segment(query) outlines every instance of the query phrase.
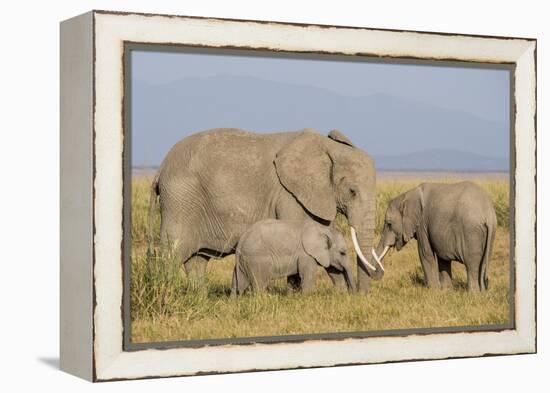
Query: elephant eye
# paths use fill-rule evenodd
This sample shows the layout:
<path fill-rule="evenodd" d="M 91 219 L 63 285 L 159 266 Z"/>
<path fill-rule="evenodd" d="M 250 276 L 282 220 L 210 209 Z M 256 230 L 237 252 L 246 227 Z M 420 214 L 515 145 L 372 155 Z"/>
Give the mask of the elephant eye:
<path fill-rule="evenodd" d="M 340 251 L 340 253 L 343 257 L 344 256 L 346 255 L 346 251 Z"/>
<path fill-rule="evenodd" d="M 357 189 L 356 191 L 355 187 L 351 187 L 349 188 L 349 192 L 351 196 L 351 197 L 355 197 L 357 194 Z"/>

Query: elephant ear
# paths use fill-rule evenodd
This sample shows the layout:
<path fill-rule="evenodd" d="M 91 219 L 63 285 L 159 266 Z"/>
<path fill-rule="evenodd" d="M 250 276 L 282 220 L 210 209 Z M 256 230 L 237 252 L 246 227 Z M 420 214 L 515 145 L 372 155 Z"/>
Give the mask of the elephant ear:
<path fill-rule="evenodd" d="M 340 143 L 345 144 L 352 147 L 355 147 L 353 143 L 342 133 L 338 130 L 334 129 L 329 132 L 328 137 L 333 140 Z"/>
<path fill-rule="evenodd" d="M 403 239 L 405 243 L 414 237 L 420 220 L 422 207 L 423 203 L 422 198 L 422 191 L 418 188 L 407 193 L 402 203 L 403 229 Z"/>
<path fill-rule="evenodd" d="M 332 242 L 329 235 L 324 231 L 319 230 L 315 225 L 306 225 L 302 234 L 302 245 L 306 253 L 310 256 L 315 259 L 318 264 L 327 269 L 330 265 L 330 249 L 332 245 Z"/>
<path fill-rule="evenodd" d="M 331 175 L 333 163 L 320 141 L 321 136 L 313 132 L 307 131 L 301 133 L 278 152 L 274 161 L 277 174 L 281 183 L 311 214 L 327 221 L 333 221 L 336 215 L 336 204 Z"/>

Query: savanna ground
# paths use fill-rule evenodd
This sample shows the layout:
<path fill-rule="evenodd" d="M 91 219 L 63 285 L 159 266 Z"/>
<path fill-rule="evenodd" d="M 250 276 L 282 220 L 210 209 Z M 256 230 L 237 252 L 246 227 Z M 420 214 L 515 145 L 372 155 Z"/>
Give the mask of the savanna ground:
<path fill-rule="evenodd" d="M 501 324 L 508 322 L 510 298 L 509 287 L 509 182 L 506 174 L 488 174 L 380 173 L 377 182 L 377 236 L 381 230 L 386 206 L 392 198 L 424 181 L 438 181 L 451 182 L 469 179 L 481 185 L 492 198 L 498 218 L 498 228 L 488 273 L 490 289 L 482 293 L 467 293 L 465 267 L 453 261 L 453 292 L 426 288 L 417 253 L 416 240 L 412 241 L 399 252 L 391 251 L 384 260 L 386 273 L 382 281 L 373 281 L 369 295 L 348 293 L 334 288 L 324 269 L 319 268 L 316 290 L 307 296 L 290 290 L 283 279 L 275 281 L 266 293 L 252 293 L 236 298 L 229 298 L 234 256 L 209 261 L 205 286 L 199 289 L 189 285 L 181 263 L 157 248 L 148 254 L 146 230 L 151 177 L 146 174 L 134 175 L 132 180 L 131 319 L 131 342 L 151 342 L 181 340 L 364 331 L 373 330 Z M 345 217 L 339 215 L 336 226 L 346 235 L 351 256 L 355 259 Z M 155 234 L 159 232 L 159 220 L 157 215 Z"/>

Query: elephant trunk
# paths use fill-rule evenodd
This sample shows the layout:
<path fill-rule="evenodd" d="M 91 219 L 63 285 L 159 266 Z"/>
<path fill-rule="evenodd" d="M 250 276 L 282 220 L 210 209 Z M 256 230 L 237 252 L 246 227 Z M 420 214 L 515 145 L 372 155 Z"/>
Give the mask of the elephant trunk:
<path fill-rule="evenodd" d="M 352 239 L 357 256 L 357 260 L 359 268 L 359 271 L 364 270 L 368 275 L 370 277 L 376 280 L 380 280 L 384 274 L 384 269 L 379 259 L 375 254 L 373 247 L 373 238 L 367 234 L 362 236 L 358 239 L 355 229 L 352 226 L 351 230 L 352 234 Z"/>
<path fill-rule="evenodd" d="M 381 262 L 385 256 L 390 247 L 387 245 L 385 245 L 384 236 L 384 234 L 383 234 L 376 248 L 376 250 L 373 250 L 373 256 L 378 263 L 382 266 Z"/>
<path fill-rule="evenodd" d="M 375 266 L 369 262 L 363 253 L 359 244 L 357 237 L 356 232 L 354 227 L 351 227 L 351 236 L 354 247 L 354 249 L 358 258 L 358 262 L 360 262 L 370 273 L 370 271 L 374 271 L 376 270 L 376 266 Z M 363 242 L 364 245 L 367 242 Z"/>
<path fill-rule="evenodd" d="M 368 202 L 368 208 L 366 214 L 362 218 L 361 222 L 357 223 L 354 216 L 350 217 L 350 223 L 353 243 L 355 251 L 357 255 L 358 273 L 358 290 L 366 293 L 369 289 L 371 279 L 380 280 L 384 274 L 384 269 L 374 257 L 373 253 L 374 233 L 374 224 L 375 204 L 374 195 Z"/>
<path fill-rule="evenodd" d="M 350 293 L 356 293 L 357 290 L 355 282 L 353 275 L 352 269 L 349 262 L 344 267 L 344 275 L 348 289 Z"/>

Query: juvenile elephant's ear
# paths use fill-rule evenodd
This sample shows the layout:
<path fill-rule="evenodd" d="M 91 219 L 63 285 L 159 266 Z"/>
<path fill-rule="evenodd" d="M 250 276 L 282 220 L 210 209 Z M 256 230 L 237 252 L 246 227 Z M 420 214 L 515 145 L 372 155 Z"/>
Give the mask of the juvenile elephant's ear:
<path fill-rule="evenodd" d="M 324 231 L 319 230 L 315 225 L 306 225 L 302 234 L 302 244 L 306 253 L 315 259 L 318 264 L 326 268 L 330 267 L 330 250 L 332 243 L 329 235 Z"/>
<path fill-rule="evenodd" d="M 415 189 L 408 192 L 405 197 L 402 203 L 403 229 L 403 239 L 405 243 L 414 237 L 421 217 L 421 211 L 423 203 L 422 198 L 422 191 L 419 189 Z"/>
<path fill-rule="evenodd" d="M 329 132 L 328 137 L 333 140 L 340 143 L 345 144 L 352 147 L 355 147 L 353 143 L 342 133 L 338 130 L 334 129 Z"/>
<path fill-rule="evenodd" d="M 308 131 L 301 133 L 278 152 L 274 161 L 278 177 L 283 186 L 312 214 L 326 221 L 333 221 L 336 215 L 336 204 L 331 175 L 333 163 L 330 157 L 322 146 L 319 134 Z"/>

